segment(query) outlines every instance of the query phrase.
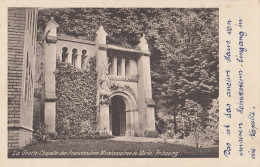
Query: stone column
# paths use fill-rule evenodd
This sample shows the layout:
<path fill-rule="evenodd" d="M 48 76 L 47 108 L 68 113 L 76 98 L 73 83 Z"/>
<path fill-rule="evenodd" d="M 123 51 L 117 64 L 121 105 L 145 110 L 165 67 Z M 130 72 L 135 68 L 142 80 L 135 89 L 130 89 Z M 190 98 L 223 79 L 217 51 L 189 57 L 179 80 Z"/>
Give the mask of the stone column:
<path fill-rule="evenodd" d="M 125 76 L 125 63 L 126 61 L 124 57 L 123 59 L 122 57 L 120 66 L 121 68 L 121 76 Z"/>
<path fill-rule="evenodd" d="M 130 113 L 130 119 L 131 127 L 130 136 L 134 136 L 135 125 L 134 124 L 134 112 L 133 109 Z"/>
<path fill-rule="evenodd" d="M 79 51 L 78 54 L 79 52 L 77 59 L 77 67 L 81 69 L 81 62 L 82 64 L 81 59 L 81 55 Z"/>
<path fill-rule="evenodd" d="M 125 135 L 126 131 L 126 112 L 123 110 L 121 110 L 120 113 L 120 136 L 121 136 Z"/>
<path fill-rule="evenodd" d="M 154 107 L 148 107 L 146 108 L 147 114 L 147 125 L 146 130 L 149 131 L 154 131 L 155 129 L 155 116 Z"/>
<path fill-rule="evenodd" d="M 72 48 L 68 47 L 68 53 L 67 51 L 68 54 L 66 63 L 68 63 L 72 64 Z"/>
<path fill-rule="evenodd" d="M 113 71 L 112 75 L 117 75 L 117 57 L 113 57 L 112 64 L 112 70 L 113 68 L 112 72 Z"/>
<path fill-rule="evenodd" d="M 135 60 L 131 59 L 129 60 L 130 72 L 130 76 L 136 76 L 137 74 L 137 64 Z"/>
<path fill-rule="evenodd" d="M 139 116 L 141 124 L 140 124 L 142 129 L 144 132 L 145 136 L 156 136 L 157 134 L 155 127 L 155 115 L 154 108 L 155 104 L 152 98 L 151 78 L 150 69 L 150 53 L 148 49 L 148 45 L 144 35 L 143 35 L 138 46 L 142 54 L 138 60 L 138 75 L 140 76 L 138 82 L 138 98 Z"/>
<path fill-rule="evenodd" d="M 131 136 L 131 130 L 132 132 L 131 125 L 131 112 L 132 111 L 128 110 L 126 112 L 126 134 L 124 135 L 129 136 Z"/>
<path fill-rule="evenodd" d="M 138 111 L 136 110 L 133 112 L 134 116 L 134 131 L 138 136 L 139 134 L 139 124 Z"/>
<path fill-rule="evenodd" d="M 101 133 L 105 132 L 110 135 L 112 135 L 111 129 L 110 127 L 109 112 L 109 105 L 100 105 L 100 130 L 98 130 L 102 132 Z"/>
<path fill-rule="evenodd" d="M 97 66 L 96 70 L 98 71 L 99 75 L 100 73 L 105 66 L 108 66 L 108 62 L 107 51 L 106 39 L 107 33 L 104 31 L 103 26 L 100 26 L 99 30 L 95 33 L 97 34 L 95 42 L 96 44 L 97 52 L 96 56 L 97 54 L 97 62 L 96 64 Z"/>
<path fill-rule="evenodd" d="M 127 111 L 126 112 L 126 136 L 134 136 L 135 128 L 134 112 L 133 110 L 129 110 Z"/>
<path fill-rule="evenodd" d="M 110 131 L 109 112 L 109 104 L 108 106 L 109 100 L 110 92 L 109 88 L 102 88 L 100 84 L 101 80 L 102 79 L 102 82 L 108 82 L 104 78 L 101 78 L 102 74 L 105 78 L 106 75 L 104 73 L 108 67 L 107 47 L 106 42 L 106 38 L 107 34 L 104 30 L 102 25 L 96 33 L 97 34 L 95 42 L 96 48 L 96 59 L 97 57 L 96 69 L 98 74 L 97 83 L 97 90 L 98 88 L 97 95 L 97 105 L 99 109 L 98 118 L 97 117 L 98 123 L 97 130 L 102 133 L 105 132 L 110 135 L 112 135 L 112 132 Z"/>
<path fill-rule="evenodd" d="M 44 33 L 45 37 L 44 46 L 45 68 L 45 103 L 44 120 L 47 126 L 48 130 L 50 134 L 56 134 L 55 127 L 56 106 L 56 88 L 55 84 L 56 84 L 55 78 L 55 74 L 54 73 L 56 69 L 56 48 L 57 36 L 56 32 L 59 25 L 55 22 L 53 18 L 51 18 L 51 20 L 46 24 L 46 28 Z"/>

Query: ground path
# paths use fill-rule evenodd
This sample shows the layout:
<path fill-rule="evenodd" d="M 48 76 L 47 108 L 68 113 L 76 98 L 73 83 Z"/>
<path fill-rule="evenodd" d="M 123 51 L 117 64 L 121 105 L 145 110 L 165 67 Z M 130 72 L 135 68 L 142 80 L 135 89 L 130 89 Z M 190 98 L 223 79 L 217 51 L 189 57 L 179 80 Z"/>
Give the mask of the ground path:
<path fill-rule="evenodd" d="M 194 142 L 190 139 L 169 139 L 157 138 L 141 137 L 122 136 L 117 136 L 117 137 L 106 139 L 108 140 L 115 141 L 119 141 L 136 142 L 150 142 L 159 143 L 163 143 L 167 142 L 165 143 L 178 144 L 185 145 L 194 147 L 196 146 Z M 214 147 L 213 145 L 206 145 L 204 142 L 202 147 Z M 214 146 L 216 147 L 218 146 Z"/>

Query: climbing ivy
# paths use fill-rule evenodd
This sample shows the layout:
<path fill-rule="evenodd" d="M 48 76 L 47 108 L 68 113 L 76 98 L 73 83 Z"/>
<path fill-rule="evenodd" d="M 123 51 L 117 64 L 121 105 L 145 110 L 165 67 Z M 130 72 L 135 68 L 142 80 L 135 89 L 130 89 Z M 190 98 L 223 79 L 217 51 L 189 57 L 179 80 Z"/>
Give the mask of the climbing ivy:
<path fill-rule="evenodd" d="M 91 57 L 89 61 L 90 65 L 90 70 L 85 70 L 79 69 L 67 63 L 63 63 L 57 60 L 56 73 L 56 93 L 57 97 L 56 110 L 56 130 L 59 135 L 77 135 L 81 133 L 92 133 L 95 128 L 96 130 L 96 106 L 97 84 L 97 74 L 95 69 L 96 63 L 95 57 Z"/>

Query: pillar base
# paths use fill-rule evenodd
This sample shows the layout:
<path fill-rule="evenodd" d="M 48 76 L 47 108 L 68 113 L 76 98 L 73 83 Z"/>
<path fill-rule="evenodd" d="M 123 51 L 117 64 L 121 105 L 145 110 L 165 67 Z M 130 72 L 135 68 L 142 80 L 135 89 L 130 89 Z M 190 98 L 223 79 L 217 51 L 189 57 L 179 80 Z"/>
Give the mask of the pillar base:
<path fill-rule="evenodd" d="M 102 136 L 103 135 L 107 135 L 112 136 L 112 131 L 108 130 L 110 131 L 99 130 L 98 133 L 98 134 Z"/>
<path fill-rule="evenodd" d="M 125 133 L 125 136 L 134 136 L 134 131 L 128 130 L 130 131 L 126 131 Z"/>
<path fill-rule="evenodd" d="M 134 137 L 144 137 L 144 132 L 139 130 L 135 130 L 134 133 Z"/>
<path fill-rule="evenodd" d="M 58 136 L 56 131 L 49 131 L 49 134 L 50 138 L 54 138 Z"/>
<path fill-rule="evenodd" d="M 149 137 L 156 138 L 158 137 L 158 132 L 155 130 L 145 130 L 144 135 L 145 137 Z"/>
<path fill-rule="evenodd" d="M 119 136 L 126 136 L 126 132 L 121 132 L 120 131 Z"/>

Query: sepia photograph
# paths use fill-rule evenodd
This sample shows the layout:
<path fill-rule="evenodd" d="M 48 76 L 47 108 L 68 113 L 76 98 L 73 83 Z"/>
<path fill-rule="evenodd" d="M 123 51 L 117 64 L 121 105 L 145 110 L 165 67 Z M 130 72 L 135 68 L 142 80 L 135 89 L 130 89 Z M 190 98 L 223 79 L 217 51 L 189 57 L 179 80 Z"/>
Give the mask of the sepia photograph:
<path fill-rule="evenodd" d="M 7 12 L 7 38 L 8 53 L 7 57 L 8 113 L 8 134 L 7 153 L 9 159 L 20 158 L 219 158 L 219 8 L 67 8 L 42 8 L 8 7 Z"/>

